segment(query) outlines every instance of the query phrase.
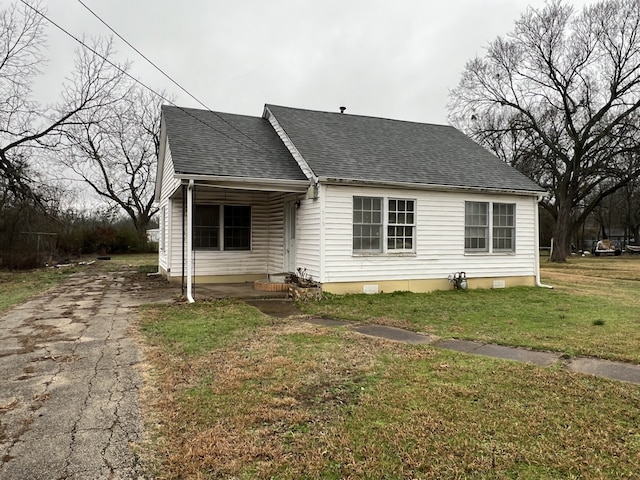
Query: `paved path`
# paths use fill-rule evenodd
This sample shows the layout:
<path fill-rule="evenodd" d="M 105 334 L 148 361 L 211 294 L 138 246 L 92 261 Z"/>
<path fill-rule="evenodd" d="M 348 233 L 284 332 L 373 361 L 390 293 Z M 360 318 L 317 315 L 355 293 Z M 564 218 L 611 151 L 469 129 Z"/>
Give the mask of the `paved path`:
<path fill-rule="evenodd" d="M 147 478 L 134 446 L 142 439 L 143 427 L 138 407 L 138 397 L 142 379 L 136 367 L 141 361 L 141 354 L 128 331 L 134 314 L 132 307 L 149 302 L 149 292 L 138 296 L 136 285 L 126 278 L 133 272 L 103 273 L 95 269 L 74 274 L 59 286 L 15 308 L 0 318 L 0 479 L 12 480 L 43 479 L 138 479 Z"/>

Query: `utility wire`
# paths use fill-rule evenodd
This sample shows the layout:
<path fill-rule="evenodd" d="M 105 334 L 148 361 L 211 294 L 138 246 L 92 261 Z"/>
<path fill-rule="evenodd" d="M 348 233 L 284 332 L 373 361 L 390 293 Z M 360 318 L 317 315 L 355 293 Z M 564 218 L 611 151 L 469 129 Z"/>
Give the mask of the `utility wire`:
<path fill-rule="evenodd" d="M 76 0 L 99 21 L 115 35 L 139 55 L 165 77 L 202 107 L 216 115 L 221 120 L 257 145 L 261 148 L 265 148 L 260 145 L 252 138 L 215 112 L 186 89 L 133 45 L 115 30 L 104 20 L 81 0 Z"/>
<path fill-rule="evenodd" d="M 39 10 L 30 4 L 25 0 L 20 0 L 23 4 L 77 42 L 83 47 L 87 49 L 102 59 L 121 73 L 142 87 L 173 106 L 192 118 L 231 140 L 259 153 L 262 153 L 255 148 L 246 144 L 239 140 L 228 135 L 212 125 L 194 115 L 168 98 L 163 95 L 134 77 L 124 69 L 107 58 L 93 48 L 52 20 Z M 232 125 L 215 112 L 208 109 L 207 110 L 214 114 L 225 123 L 231 126 L 238 131 L 251 140 L 263 150 L 266 150 L 254 140 Z"/>

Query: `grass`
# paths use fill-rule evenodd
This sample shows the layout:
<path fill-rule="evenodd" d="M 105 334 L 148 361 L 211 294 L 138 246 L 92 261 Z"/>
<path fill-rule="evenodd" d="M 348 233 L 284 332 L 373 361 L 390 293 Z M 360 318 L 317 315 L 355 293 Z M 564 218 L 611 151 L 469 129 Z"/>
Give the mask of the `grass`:
<path fill-rule="evenodd" d="M 71 268 L 57 269 L 45 268 L 47 269 L 37 269 L 21 272 L 14 272 L 0 271 L 0 314 L 6 311 L 13 306 L 23 302 L 32 296 L 42 292 L 56 285 L 76 270 Z"/>
<path fill-rule="evenodd" d="M 311 315 L 390 325 L 428 333 L 448 338 L 452 337 L 563 352 L 573 356 L 582 355 L 640 363 L 640 284 L 640 258 L 620 258 L 571 259 L 567 264 L 544 264 L 543 269 L 543 280 L 554 284 L 554 290 L 524 287 L 490 290 L 445 291 L 422 294 L 399 292 L 374 296 L 361 295 L 327 296 L 322 301 L 301 303 L 300 308 Z"/>
<path fill-rule="evenodd" d="M 640 457 L 640 387 L 567 372 L 558 366 L 546 368 L 444 351 L 427 346 L 406 345 L 365 337 L 344 328 L 323 328 L 292 319 L 272 319 L 242 302 L 219 302 L 148 307 L 142 311 L 141 324 L 151 368 L 145 404 L 157 429 L 153 444 L 158 478 L 315 479 L 371 478 L 570 479 L 635 478 Z M 307 305 L 314 314 L 385 323 L 470 338 L 493 339 L 538 347 L 556 346 L 562 351 L 594 351 L 606 357 L 637 360 L 638 338 L 633 330 L 638 288 L 632 277 L 640 262 L 613 264 L 604 259 L 577 259 L 564 266 L 544 266 L 544 280 L 558 285 L 555 290 L 521 288 L 491 291 L 335 297 Z"/>

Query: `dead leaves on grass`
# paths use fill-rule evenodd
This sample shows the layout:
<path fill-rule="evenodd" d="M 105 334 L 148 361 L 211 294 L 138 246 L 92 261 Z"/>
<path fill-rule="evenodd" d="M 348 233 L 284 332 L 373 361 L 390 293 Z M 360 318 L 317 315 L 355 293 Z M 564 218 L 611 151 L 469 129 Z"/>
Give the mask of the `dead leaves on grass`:
<path fill-rule="evenodd" d="M 295 321 L 260 328 L 250 337 L 230 347 L 188 360 L 154 350 L 154 364 L 165 367 L 158 377 L 160 390 L 156 408 L 168 414 L 162 433 L 167 461 L 165 466 L 166 478 L 197 477 L 198 472 L 209 472 L 212 478 L 236 475 L 249 467 L 261 471 L 276 471 L 281 468 L 292 468 L 309 462 L 308 457 L 302 464 L 295 458 L 309 454 L 308 448 L 297 448 L 298 442 L 323 444 L 327 426 L 341 418 L 345 409 L 357 404 L 374 372 L 376 363 L 371 342 L 350 331 L 338 332 Z"/>

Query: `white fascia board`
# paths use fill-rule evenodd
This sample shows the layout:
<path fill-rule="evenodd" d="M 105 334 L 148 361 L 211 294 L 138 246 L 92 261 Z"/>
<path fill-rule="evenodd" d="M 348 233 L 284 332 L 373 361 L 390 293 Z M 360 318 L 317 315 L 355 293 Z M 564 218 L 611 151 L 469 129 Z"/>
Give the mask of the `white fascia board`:
<path fill-rule="evenodd" d="M 309 180 L 292 180 L 270 179 L 239 177 L 202 175 L 180 174 L 176 174 L 175 177 L 186 183 L 190 180 L 194 180 L 198 185 L 243 190 L 279 191 L 286 192 L 306 192 L 309 186 Z"/>
<path fill-rule="evenodd" d="M 304 158 L 279 122 L 273 113 L 272 113 L 266 105 L 262 117 L 268 120 L 273 128 L 293 157 L 302 171 L 313 184 L 317 185 L 318 181 L 318 177 L 317 177 L 308 163 Z"/>
<path fill-rule="evenodd" d="M 156 180 L 154 192 L 154 200 L 156 203 L 160 203 L 161 192 L 160 192 L 162 185 L 164 166 L 164 161 L 166 150 L 167 137 L 166 136 L 166 127 L 164 117 L 161 117 L 161 127 L 159 143 L 158 158 L 158 162 L 156 168 Z"/>
<path fill-rule="evenodd" d="M 330 185 L 370 186 L 375 187 L 385 187 L 400 188 L 408 190 L 448 191 L 457 192 L 493 193 L 540 197 L 544 195 L 544 192 L 529 190 L 523 190 L 503 189 L 483 187 L 454 186 L 450 185 L 426 184 L 385 181 L 358 180 L 356 179 L 340 179 L 325 177 L 319 177 L 318 182 Z"/>

